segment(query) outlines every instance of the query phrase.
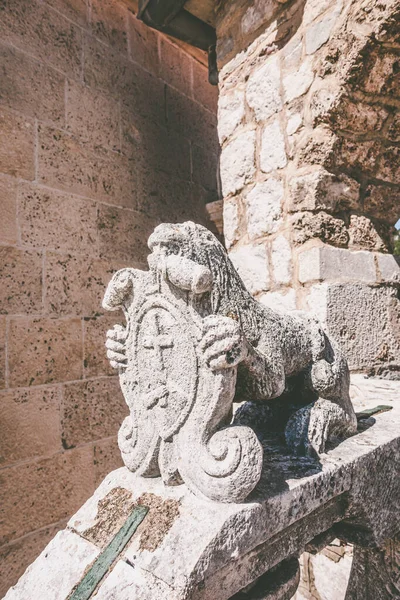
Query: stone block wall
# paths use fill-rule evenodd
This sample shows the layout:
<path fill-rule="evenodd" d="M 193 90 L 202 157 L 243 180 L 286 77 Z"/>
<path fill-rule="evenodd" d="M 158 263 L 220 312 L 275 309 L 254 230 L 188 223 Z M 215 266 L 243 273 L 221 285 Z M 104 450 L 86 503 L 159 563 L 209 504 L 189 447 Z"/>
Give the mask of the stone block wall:
<path fill-rule="evenodd" d="M 221 177 L 224 200 L 224 230 L 231 257 L 250 289 L 263 302 L 275 308 L 314 310 L 346 351 L 352 370 L 399 377 L 400 367 L 400 276 L 399 259 L 392 255 L 394 225 L 400 216 L 399 156 L 400 58 L 400 8 L 395 0 L 383 3 L 354 0 L 238 2 L 223 2 L 217 19 L 218 45 L 220 66 L 219 135 L 222 146 Z"/>
<path fill-rule="evenodd" d="M 206 67 L 170 40 L 143 26 L 125 6 L 111 0 L 5 0 L 0 7 L 0 208 L 0 371 L 1 423 L 0 450 L 0 594 L 1 598 L 71 514 L 90 496 L 104 475 L 121 463 L 114 436 L 126 412 L 116 376 L 106 361 L 104 346 L 105 332 L 117 319 L 101 310 L 102 294 L 114 271 L 123 266 L 143 266 L 147 252 L 145 242 L 153 227 L 160 222 L 190 219 L 206 222 L 204 203 L 215 200 L 218 141 L 216 131 L 216 89 L 208 85 Z"/>
<path fill-rule="evenodd" d="M 275 309 L 306 310 L 314 312 L 345 350 L 352 370 L 398 378 L 400 370 L 400 258 L 392 255 L 393 227 L 400 216 L 399 156 L 400 60 L 400 9 L 397 1 L 375 2 L 368 0 L 236 0 L 221 2 L 217 16 L 218 56 L 221 69 L 218 126 L 221 145 L 221 178 L 224 196 L 224 235 L 232 259 L 252 293 L 262 302 Z M 339 554 L 330 548 L 315 556 L 303 553 L 301 583 L 295 600 L 340 600 L 345 598 L 351 560 L 351 547 Z"/>

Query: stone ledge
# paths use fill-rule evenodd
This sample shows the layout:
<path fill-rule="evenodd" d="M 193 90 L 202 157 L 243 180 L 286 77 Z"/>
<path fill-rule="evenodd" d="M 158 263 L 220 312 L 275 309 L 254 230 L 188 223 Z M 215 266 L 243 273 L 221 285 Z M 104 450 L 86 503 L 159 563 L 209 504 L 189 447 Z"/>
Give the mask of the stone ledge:
<path fill-rule="evenodd" d="M 400 383 L 367 379 L 357 375 L 353 380 L 353 396 L 361 409 L 382 404 L 382 389 L 385 395 L 384 402 L 394 408 L 363 421 L 358 434 L 346 440 L 320 457 L 320 464 L 313 463 L 308 459 L 273 453 L 266 439 L 264 443 L 266 462 L 262 480 L 248 502 L 240 504 L 225 504 L 199 499 L 182 486 L 164 487 L 159 478 L 143 479 L 122 468 L 110 473 L 92 496 L 68 523 L 68 529 L 59 533 L 6 596 L 6 600 L 15 600 L 35 596 L 34 591 L 40 581 L 42 599 L 65 599 L 89 563 L 101 551 L 101 544 L 93 545 L 93 530 L 113 527 L 112 512 L 107 516 L 107 500 L 112 492 L 131 499 L 132 507 L 139 502 L 149 505 L 150 512 L 97 590 L 96 598 L 156 600 L 161 597 L 172 600 L 226 600 L 284 559 L 300 554 L 307 543 L 336 524 L 345 520 L 347 526 L 363 512 L 362 518 L 369 520 L 375 542 L 379 543 L 394 534 L 398 523 L 397 499 L 399 483 L 395 472 L 395 457 L 400 449 L 400 405 L 396 405 Z M 92 552 L 87 560 L 76 560 L 76 554 L 69 555 L 67 541 L 73 538 L 78 547 L 88 545 Z M 371 470 L 383 463 L 382 476 L 377 473 L 371 490 Z M 61 555 L 66 557 L 62 560 L 48 560 Z M 54 590 L 53 581 L 59 582 Z"/>

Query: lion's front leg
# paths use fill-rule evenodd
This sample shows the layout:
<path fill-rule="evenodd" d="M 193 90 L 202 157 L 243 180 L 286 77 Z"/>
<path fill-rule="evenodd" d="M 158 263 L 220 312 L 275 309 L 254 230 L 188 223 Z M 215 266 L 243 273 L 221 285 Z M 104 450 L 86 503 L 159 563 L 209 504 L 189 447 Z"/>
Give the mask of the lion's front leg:
<path fill-rule="evenodd" d="M 125 370 L 127 366 L 126 347 L 127 329 L 117 323 L 112 329 L 107 331 L 106 338 L 107 357 L 109 360 L 112 367 L 121 371 Z"/>
<path fill-rule="evenodd" d="M 238 323 L 231 318 L 218 315 L 211 315 L 203 319 L 203 335 L 200 346 L 206 365 L 213 370 L 217 370 L 229 368 L 236 366 L 247 356 L 248 346 L 242 331 Z"/>

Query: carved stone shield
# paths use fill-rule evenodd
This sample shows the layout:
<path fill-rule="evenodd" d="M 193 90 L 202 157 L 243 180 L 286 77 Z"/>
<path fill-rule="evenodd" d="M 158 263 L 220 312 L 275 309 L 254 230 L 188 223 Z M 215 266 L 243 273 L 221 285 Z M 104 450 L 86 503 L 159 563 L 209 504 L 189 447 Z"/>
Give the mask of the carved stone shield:
<path fill-rule="evenodd" d="M 197 494 L 219 501 L 243 501 L 261 477 L 262 448 L 253 431 L 247 427 L 228 426 L 235 389 L 237 367 L 214 371 L 204 362 L 201 345 L 204 317 L 211 313 L 198 300 L 197 296 L 175 287 L 156 269 L 146 272 L 133 269 L 125 269 L 115 274 L 107 289 L 103 305 L 111 310 L 121 307 L 126 315 L 126 363 L 120 370 L 121 387 L 130 410 L 119 432 L 119 444 L 124 462 L 128 468 L 144 476 L 161 476 L 167 485 L 185 484 Z"/>
<path fill-rule="evenodd" d="M 167 440 L 177 432 L 185 421 L 195 400 L 198 368 L 195 349 L 191 333 L 192 325 L 185 320 L 182 314 L 165 298 L 157 298 L 146 301 L 137 314 L 133 342 L 135 353 L 134 359 L 137 365 L 140 398 L 143 403 L 143 410 L 152 411 L 154 420 L 160 436 L 163 440 Z"/>

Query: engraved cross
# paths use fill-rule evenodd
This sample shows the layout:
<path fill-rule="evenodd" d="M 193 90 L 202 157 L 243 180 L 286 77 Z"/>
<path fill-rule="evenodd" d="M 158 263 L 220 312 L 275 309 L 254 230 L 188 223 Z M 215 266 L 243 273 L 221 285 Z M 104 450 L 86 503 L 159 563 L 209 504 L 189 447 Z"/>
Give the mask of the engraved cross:
<path fill-rule="evenodd" d="M 166 348 L 170 348 L 174 346 L 174 343 L 172 337 L 161 333 L 160 328 L 159 319 L 159 315 L 155 314 L 154 321 L 153 335 L 147 336 L 143 341 L 143 347 L 149 349 L 153 349 L 159 366 L 163 371 L 164 367 L 163 355 L 162 350 Z"/>

